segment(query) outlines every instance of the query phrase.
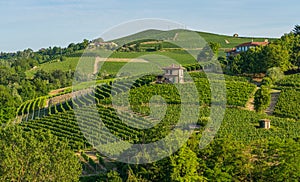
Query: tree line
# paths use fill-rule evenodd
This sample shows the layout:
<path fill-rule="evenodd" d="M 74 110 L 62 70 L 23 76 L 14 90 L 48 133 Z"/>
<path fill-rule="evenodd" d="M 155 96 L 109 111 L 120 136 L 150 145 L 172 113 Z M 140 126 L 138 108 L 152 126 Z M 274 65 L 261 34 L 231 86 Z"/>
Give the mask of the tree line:
<path fill-rule="evenodd" d="M 264 47 L 260 46 L 250 49 L 247 51 L 242 53 L 235 56 L 230 56 L 225 62 L 223 58 L 223 63 L 225 66 L 227 72 L 232 74 L 255 73 L 264 73 L 270 68 L 275 67 L 279 67 L 283 71 L 287 71 L 293 69 L 299 69 L 300 65 L 300 52 L 299 54 L 300 48 L 300 26 L 296 25 L 293 31 L 289 33 L 284 35 L 279 39 L 275 41 Z"/>

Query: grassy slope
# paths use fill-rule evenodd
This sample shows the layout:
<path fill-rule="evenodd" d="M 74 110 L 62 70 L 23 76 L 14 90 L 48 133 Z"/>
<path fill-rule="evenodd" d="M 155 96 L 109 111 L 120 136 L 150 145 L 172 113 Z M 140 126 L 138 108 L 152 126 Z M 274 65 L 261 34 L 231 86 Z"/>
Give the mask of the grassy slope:
<path fill-rule="evenodd" d="M 120 45 L 126 43 L 136 40 L 146 39 L 150 39 L 154 38 L 168 41 L 173 39 L 176 33 L 181 33 L 181 36 L 178 36 L 179 42 L 182 37 L 186 38 L 184 32 L 190 32 L 187 30 L 183 30 L 179 29 L 177 30 L 164 31 L 156 30 L 148 30 L 131 35 L 121 38 L 113 40 L 115 42 Z M 224 56 L 224 49 L 233 47 L 237 45 L 242 43 L 251 41 L 252 38 L 245 38 L 246 37 L 235 38 L 231 36 L 221 35 L 203 32 L 196 32 L 208 42 L 217 42 L 221 44 L 220 56 Z M 37 69 L 34 69 L 26 72 L 27 77 L 32 77 L 37 70 L 42 69 L 46 71 L 52 71 L 56 69 L 60 69 L 64 71 L 75 70 L 79 59 L 79 57 L 75 57 L 73 58 L 67 58 L 67 60 L 63 62 L 52 62 L 39 65 Z M 149 54 L 157 54 L 168 57 L 175 60 L 181 64 L 187 64 L 194 63 L 195 60 L 188 54 L 181 51 L 165 51 L 161 52 L 154 52 Z M 118 52 L 111 55 L 112 58 L 137 58 L 144 55 L 150 53 L 144 52 Z M 115 73 L 115 68 L 112 66 L 117 64 L 119 69 L 122 64 L 120 63 L 111 63 L 111 66 L 107 66 L 105 70 L 109 73 Z M 253 38 L 253 40 L 256 41 L 264 41 L 266 38 Z M 225 40 L 226 40 L 230 43 L 228 45 Z M 269 39 L 271 41 L 275 39 Z"/>
<path fill-rule="evenodd" d="M 176 33 L 183 33 L 190 30 L 185 30 L 180 29 L 176 30 L 165 31 L 155 30 L 148 30 L 144 31 L 131 35 L 121 38 L 113 40 L 111 41 L 115 42 L 120 45 L 126 43 L 137 40 L 145 39 L 149 39 L 153 38 L 156 39 L 169 40 L 173 40 L 174 37 Z M 236 38 L 232 36 L 213 34 L 214 33 L 201 32 L 197 32 L 200 36 L 208 42 L 217 42 L 221 44 L 221 48 L 230 48 L 234 47 L 239 44 L 252 41 L 264 41 L 265 39 L 269 39 L 269 41 L 272 41 L 276 39 L 265 38 L 245 37 L 240 37 Z M 228 45 L 225 40 L 226 40 L 230 43 Z"/>

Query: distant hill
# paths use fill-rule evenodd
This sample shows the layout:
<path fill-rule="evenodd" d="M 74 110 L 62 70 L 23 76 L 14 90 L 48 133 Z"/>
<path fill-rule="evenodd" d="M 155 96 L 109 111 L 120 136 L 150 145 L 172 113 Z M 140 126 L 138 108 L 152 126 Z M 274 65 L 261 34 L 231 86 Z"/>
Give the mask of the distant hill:
<path fill-rule="evenodd" d="M 137 41 L 141 43 L 141 48 L 146 49 L 152 49 L 153 52 L 161 42 L 164 50 L 156 52 L 154 53 L 172 58 L 184 65 L 189 64 L 194 61 L 190 56 L 181 51 L 175 51 L 171 49 L 177 47 L 167 42 L 172 41 L 176 39 L 176 41 L 185 40 L 185 43 L 188 38 L 186 32 L 195 32 L 197 33 L 208 42 L 213 42 L 220 43 L 221 47 L 219 52 L 219 56 L 225 56 L 225 49 L 232 48 L 239 44 L 252 41 L 263 41 L 267 39 L 271 41 L 277 40 L 272 38 L 262 38 L 240 37 L 236 37 L 225 35 L 221 35 L 210 33 L 204 32 L 200 32 L 188 30 L 178 29 L 166 31 L 150 29 L 117 39 L 110 41 L 117 43 L 118 45 L 122 45 L 126 43 L 131 43 Z M 83 51 L 77 51 L 71 56 L 67 57 L 65 61 L 61 62 L 57 59 L 55 59 L 47 63 L 39 65 L 33 69 L 26 71 L 27 78 L 32 78 L 35 73 L 39 70 L 43 70 L 48 72 L 56 69 L 60 69 L 64 71 L 75 70 L 75 69 Z M 149 54 L 152 52 L 117 52 L 110 57 L 123 59 L 139 57 L 145 54 Z M 123 63 L 114 62 L 109 64 L 120 67 Z M 163 41 L 151 41 L 151 39 L 161 40 Z M 107 67 L 111 68 L 114 66 L 109 66 Z"/>
<path fill-rule="evenodd" d="M 150 30 L 143 31 L 132 35 L 126 36 L 122 38 L 111 40 L 119 45 L 124 45 L 122 44 L 138 40 L 147 39 L 153 39 L 166 40 L 166 41 L 170 40 L 174 40 L 175 37 L 176 39 L 176 34 L 181 33 L 187 32 L 191 32 L 191 30 L 188 30 L 178 29 L 166 31 L 150 29 Z M 268 37 L 263 38 L 249 37 L 236 37 L 225 35 L 221 35 L 210 33 L 204 32 L 200 32 L 194 31 L 197 33 L 208 42 L 216 42 L 221 44 L 221 48 L 225 49 L 226 48 L 230 48 L 234 47 L 239 44 L 252 41 L 265 41 L 263 40 L 267 39 L 271 41 L 277 40 L 273 38 L 266 38 Z"/>

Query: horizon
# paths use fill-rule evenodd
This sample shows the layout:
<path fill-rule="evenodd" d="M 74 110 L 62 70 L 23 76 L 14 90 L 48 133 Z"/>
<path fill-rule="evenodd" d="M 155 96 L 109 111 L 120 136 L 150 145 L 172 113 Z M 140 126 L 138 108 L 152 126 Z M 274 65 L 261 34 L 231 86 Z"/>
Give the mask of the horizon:
<path fill-rule="evenodd" d="M 105 1 L 88 0 L 83 2 L 79 0 L 46 0 L 42 1 L 32 0 L 24 1 L 17 0 L 13 1 L 0 1 L 0 19 L 3 26 L 0 30 L 0 52 L 13 52 L 30 48 L 34 50 L 51 46 L 65 47 L 72 43 L 80 42 L 84 39 L 92 40 L 100 37 L 101 34 L 112 27 L 130 21 L 140 19 L 146 19 L 150 17 L 154 19 L 164 19 L 179 22 L 185 27 L 190 30 L 230 36 L 237 32 L 241 37 L 260 38 L 279 38 L 285 33 L 289 33 L 297 23 L 297 8 L 300 2 L 295 0 L 292 0 L 288 3 L 277 0 L 273 1 L 267 0 L 264 1 L 252 0 L 241 1 L 233 0 L 228 1 L 216 0 L 212 2 L 201 2 L 194 0 L 188 2 L 184 2 L 177 0 L 171 2 L 167 1 L 162 2 L 154 0 L 150 2 L 140 2 L 136 0 L 125 2 L 118 0 L 114 0 L 109 2 Z"/>
<path fill-rule="evenodd" d="M 103 39 L 104 42 L 112 42 L 117 39 L 124 38 L 128 36 L 131 36 L 136 34 L 139 33 L 150 30 L 166 31 L 177 30 L 185 30 L 194 31 L 198 33 L 205 33 L 217 35 L 222 36 L 227 36 L 231 37 L 232 35 L 221 34 L 217 33 L 209 32 L 205 31 L 201 31 L 189 29 L 172 29 L 168 30 L 152 29 L 148 29 L 146 30 L 140 31 L 123 36 L 117 37 L 114 38 L 116 39 L 111 39 L 107 40 Z M 69 44 L 74 43 L 78 43 L 82 42 L 85 38 L 81 41 L 75 42 L 70 42 L 65 44 L 67 45 L 61 46 L 55 45 L 51 45 L 34 49 L 30 47 L 18 50 L 12 51 L 1 51 L 0 49 L 0 52 L 7 53 L 14 53 L 18 51 L 22 51 L 27 49 L 31 49 L 35 52 L 40 50 L 40 49 L 52 47 L 59 47 L 64 48 L 68 47 Z M 272 37 L 254 36 L 239 36 L 239 38 L 259 38 L 276 39 L 281 37 Z M 89 39 L 86 40 L 91 41 L 92 41 L 98 38 L 101 38 L 103 37 L 97 37 L 97 38 Z"/>

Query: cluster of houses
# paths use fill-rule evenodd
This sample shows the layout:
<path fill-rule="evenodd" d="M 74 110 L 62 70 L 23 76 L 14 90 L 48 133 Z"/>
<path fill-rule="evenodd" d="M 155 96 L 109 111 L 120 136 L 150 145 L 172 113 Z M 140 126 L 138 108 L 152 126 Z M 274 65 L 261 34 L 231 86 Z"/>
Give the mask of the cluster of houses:
<path fill-rule="evenodd" d="M 118 47 L 118 45 L 116 43 L 112 42 L 91 42 L 89 45 L 89 47 L 90 49 L 95 48 L 100 48 L 113 49 Z"/>
<path fill-rule="evenodd" d="M 157 77 L 157 79 L 156 83 L 184 83 L 184 72 L 185 68 L 180 65 L 171 64 L 170 66 L 162 68 L 164 70 L 164 74 Z M 265 46 L 269 44 L 269 42 L 266 38 L 266 40 L 262 42 L 253 42 L 255 41 L 248 42 L 238 45 L 235 47 L 229 50 L 225 51 L 226 53 L 226 57 L 234 56 L 247 51 L 252 48 L 254 48 L 260 46 Z"/>
<path fill-rule="evenodd" d="M 231 56 L 234 56 L 241 53 L 241 52 L 245 52 L 249 50 L 251 48 L 253 48 L 259 46 L 265 46 L 269 44 L 269 41 L 267 39 L 263 42 L 255 42 L 253 41 L 241 44 L 237 46 L 236 47 L 226 51 L 226 56 L 227 58 Z"/>

